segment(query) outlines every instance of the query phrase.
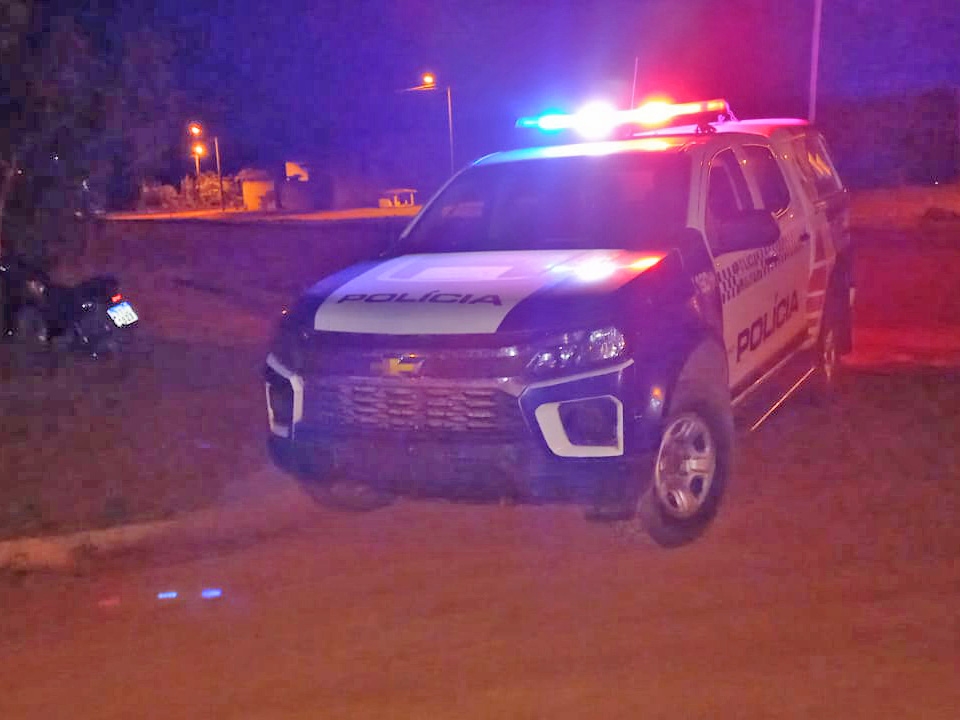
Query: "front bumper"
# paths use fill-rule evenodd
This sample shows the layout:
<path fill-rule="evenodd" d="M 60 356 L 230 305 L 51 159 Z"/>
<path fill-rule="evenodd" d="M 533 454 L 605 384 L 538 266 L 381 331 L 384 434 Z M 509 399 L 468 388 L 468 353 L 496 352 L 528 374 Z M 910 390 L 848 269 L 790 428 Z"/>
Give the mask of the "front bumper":
<path fill-rule="evenodd" d="M 437 380 L 430 378 L 300 377 L 270 355 L 265 369 L 266 393 L 271 448 L 276 462 L 290 470 L 311 475 L 342 466 L 389 484 L 436 478 L 496 487 L 502 484 L 518 489 L 522 495 L 540 497 L 576 497 L 589 488 L 596 489 L 596 479 L 636 477 L 629 467 L 648 456 L 652 434 L 638 409 L 634 363 L 631 359 L 608 367 L 548 380 L 526 383 L 508 379 L 470 380 Z M 648 408 L 643 392 L 641 406 Z"/>

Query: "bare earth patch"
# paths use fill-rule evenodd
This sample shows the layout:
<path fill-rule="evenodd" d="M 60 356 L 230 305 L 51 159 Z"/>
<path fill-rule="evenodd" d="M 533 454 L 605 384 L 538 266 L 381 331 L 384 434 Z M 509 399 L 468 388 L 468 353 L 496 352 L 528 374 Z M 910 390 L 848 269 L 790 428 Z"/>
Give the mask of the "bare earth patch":
<path fill-rule="evenodd" d="M 88 253 L 88 266 L 121 272 L 125 291 L 141 312 L 140 349 L 125 377 L 113 378 L 94 363 L 69 362 L 49 376 L 17 369 L 13 349 L 0 345 L 0 350 L 0 452 L 0 537 L 99 527 L 121 522 L 160 518 L 216 503 L 237 483 L 265 465 L 263 402 L 259 372 L 271 325 L 281 306 L 310 281 L 360 258 L 374 255 L 384 244 L 384 230 L 334 224 L 229 226 L 207 223 L 155 223 L 110 223 Z M 950 474 L 946 466 L 928 463 L 933 451 L 923 439 L 948 440 L 960 411 L 952 368 L 960 367 L 960 295 L 955 290 L 960 271 L 960 241 L 951 227 L 928 230 L 915 223 L 912 229 L 858 228 L 856 335 L 858 350 L 849 363 L 856 373 L 845 406 L 851 432 L 844 443 L 808 453 L 826 468 L 861 471 L 843 464 L 897 440 L 888 418 L 901 416 L 903 433 L 924 434 L 898 447 L 898 453 L 914 456 L 899 463 Z M 825 440 L 820 430 L 827 418 L 805 417 L 791 429 L 808 450 Z M 759 439 L 750 438 L 741 457 L 746 468 L 757 461 L 752 449 Z M 888 409 L 874 407 L 880 398 L 893 398 Z M 815 461 L 797 455 L 796 462 L 806 466 Z M 813 413 L 788 407 L 784 414 Z M 919 414 L 927 419 L 921 425 L 910 420 Z"/>

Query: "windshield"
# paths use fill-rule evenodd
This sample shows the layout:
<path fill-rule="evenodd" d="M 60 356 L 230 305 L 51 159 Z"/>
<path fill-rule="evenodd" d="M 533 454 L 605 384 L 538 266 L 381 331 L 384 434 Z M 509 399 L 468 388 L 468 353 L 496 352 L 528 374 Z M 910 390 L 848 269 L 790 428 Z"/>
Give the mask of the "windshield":
<path fill-rule="evenodd" d="M 678 154 L 633 153 L 616 155 L 539 159 L 474 166 L 459 176 L 429 206 L 399 243 L 403 253 L 422 253 L 538 249 L 587 249 L 600 248 L 639 249 L 663 242 L 665 235 L 685 227 L 690 182 L 689 158 Z"/>

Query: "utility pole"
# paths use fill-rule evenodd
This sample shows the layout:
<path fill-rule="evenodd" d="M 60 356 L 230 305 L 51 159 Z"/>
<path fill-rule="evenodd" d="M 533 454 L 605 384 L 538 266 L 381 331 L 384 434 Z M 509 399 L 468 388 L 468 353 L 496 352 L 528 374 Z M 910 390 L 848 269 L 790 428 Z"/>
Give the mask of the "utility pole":
<path fill-rule="evenodd" d="M 218 138 L 216 135 L 214 138 L 215 154 L 219 188 L 219 195 L 221 212 L 225 211 L 225 206 L 223 186 L 221 164 Z"/>
<path fill-rule="evenodd" d="M 448 84 L 446 88 L 446 93 L 448 117 L 449 150 L 450 160 L 450 170 L 451 176 L 455 173 L 454 145 L 452 106 L 451 88 Z"/>
<path fill-rule="evenodd" d="M 808 120 L 812 123 L 816 118 L 817 90 L 822 18 L 823 0 L 814 0 L 814 14 L 812 32 L 812 41 L 810 75 Z"/>

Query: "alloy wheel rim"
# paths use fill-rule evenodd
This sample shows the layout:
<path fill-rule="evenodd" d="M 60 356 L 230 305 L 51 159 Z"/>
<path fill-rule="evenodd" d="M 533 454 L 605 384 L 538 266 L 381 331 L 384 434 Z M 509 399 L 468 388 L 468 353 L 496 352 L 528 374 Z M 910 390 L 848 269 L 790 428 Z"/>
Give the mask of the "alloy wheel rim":
<path fill-rule="evenodd" d="M 709 496 L 716 474 L 717 458 L 717 445 L 709 426 L 701 417 L 693 413 L 685 413 L 674 418 L 663 432 L 654 470 L 654 485 L 657 496 L 666 513 L 679 519 L 688 519 L 700 512 Z"/>

